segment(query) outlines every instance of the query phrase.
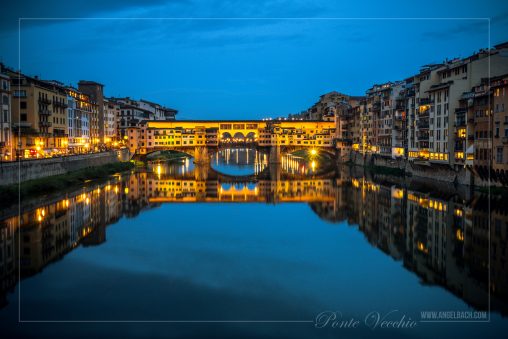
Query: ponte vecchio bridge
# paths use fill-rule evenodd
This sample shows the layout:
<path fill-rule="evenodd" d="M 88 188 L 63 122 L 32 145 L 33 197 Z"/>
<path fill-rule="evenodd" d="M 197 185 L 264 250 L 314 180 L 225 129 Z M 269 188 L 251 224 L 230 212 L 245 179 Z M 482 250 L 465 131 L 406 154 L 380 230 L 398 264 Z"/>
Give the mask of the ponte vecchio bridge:
<path fill-rule="evenodd" d="M 270 152 L 269 163 L 280 163 L 282 153 L 288 153 L 303 149 L 314 149 L 334 153 L 335 123 L 331 121 L 270 120 L 204 120 L 184 121 L 143 121 L 137 126 L 128 128 L 128 147 L 131 154 L 144 155 L 159 151 L 171 150 L 184 152 L 194 157 L 195 163 L 206 163 L 210 161 L 210 153 L 215 151 L 221 146 L 242 143 L 251 143 Z"/>

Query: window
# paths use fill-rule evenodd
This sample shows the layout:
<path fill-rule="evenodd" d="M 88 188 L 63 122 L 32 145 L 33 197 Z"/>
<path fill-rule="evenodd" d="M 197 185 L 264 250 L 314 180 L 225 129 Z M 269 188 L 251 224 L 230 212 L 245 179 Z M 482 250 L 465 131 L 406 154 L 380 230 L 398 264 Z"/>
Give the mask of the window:
<path fill-rule="evenodd" d="M 496 153 L 496 161 L 498 164 L 502 164 L 503 162 L 503 147 L 498 147 Z"/>
<path fill-rule="evenodd" d="M 25 113 L 21 113 L 20 116 L 20 120 L 26 122 L 27 120 L 27 114 Z M 505 131 L 508 132 L 508 130 Z"/>

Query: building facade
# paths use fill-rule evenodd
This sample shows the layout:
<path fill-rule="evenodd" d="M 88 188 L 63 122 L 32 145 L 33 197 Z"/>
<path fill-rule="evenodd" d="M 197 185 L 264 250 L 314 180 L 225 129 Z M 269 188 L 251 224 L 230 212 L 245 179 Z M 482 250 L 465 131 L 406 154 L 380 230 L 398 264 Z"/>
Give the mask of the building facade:
<path fill-rule="evenodd" d="M 13 136 L 13 132 L 11 120 L 11 107 L 12 99 L 10 78 L 2 64 L 0 64 L 0 161 L 8 161 L 13 160 L 14 151 Z"/>

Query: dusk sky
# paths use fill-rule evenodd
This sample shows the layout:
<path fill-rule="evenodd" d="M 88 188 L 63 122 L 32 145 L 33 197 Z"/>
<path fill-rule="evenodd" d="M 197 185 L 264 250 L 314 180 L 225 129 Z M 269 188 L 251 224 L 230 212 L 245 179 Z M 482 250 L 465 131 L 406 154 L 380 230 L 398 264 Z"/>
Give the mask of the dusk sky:
<path fill-rule="evenodd" d="M 93 80 L 104 83 L 106 96 L 126 96 L 154 101 L 179 110 L 178 119 L 231 119 L 273 117 L 301 112 L 316 102 L 321 94 L 334 90 L 353 95 L 362 95 L 372 84 L 403 79 L 417 72 L 422 64 L 441 62 L 446 58 L 463 57 L 488 46 L 488 20 L 322 20 L 316 18 L 405 18 L 414 17 L 491 18 L 491 45 L 508 41 L 508 1 L 378 1 L 361 5 L 356 1 L 349 2 L 285 1 L 149 1 L 132 0 L 112 1 L 50 1 L 26 1 L 5 5 L 0 15 L 0 61 L 13 68 L 18 68 L 18 17 L 55 18 L 101 18 L 86 20 L 21 20 L 21 68 L 24 73 L 75 85 L 80 79 Z M 212 20 L 203 18 L 252 18 L 247 20 Z M 139 20 L 133 18 L 162 18 L 182 18 Z M 277 18 L 301 18 L 294 20 Z"/>

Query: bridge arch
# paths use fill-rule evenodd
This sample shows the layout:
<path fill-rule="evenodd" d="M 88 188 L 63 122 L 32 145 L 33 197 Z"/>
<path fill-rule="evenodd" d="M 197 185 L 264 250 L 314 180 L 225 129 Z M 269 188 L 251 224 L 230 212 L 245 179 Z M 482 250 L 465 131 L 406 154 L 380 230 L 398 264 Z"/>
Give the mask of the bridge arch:
<path fill-rule="evenodd" d="M 236 132 L 234 135 L 234 139 L 240 139 L 241 141 L 245 140 L 245 135 L 241 132 Z"/>
<path fill-rule="evenodd" d="M 234 137 L 228 132 L 223 132 L 221 136 L 222 139 L 224 140 L 228 139 L 230 140 Z"/>
<path fill-rule="evenodd" d="M 194 148 L 185 148 L 181 147 L 183 148 L 179 148 L 163 149 L 155 150 L 152 152 L 145 154 L 145 158 L 148 160 L 155 158 L 160 155 L 175 153 L 183 153 L 185 154 L 189 157 L 193 157 L 195 156 L 194 152 Z"/>
<path fill-rule="evenodd" d="M 330 148 L 318 147 L 315 148 L 306 146 L 281 146 L 281 154 L 292 154 L 299 151 L 306 151 L 310 152 L 315 151 L 317 155 L 318 154 L 326 154 L 329 156 L 334 157 L 335 155 L 335 150 Z"/>

